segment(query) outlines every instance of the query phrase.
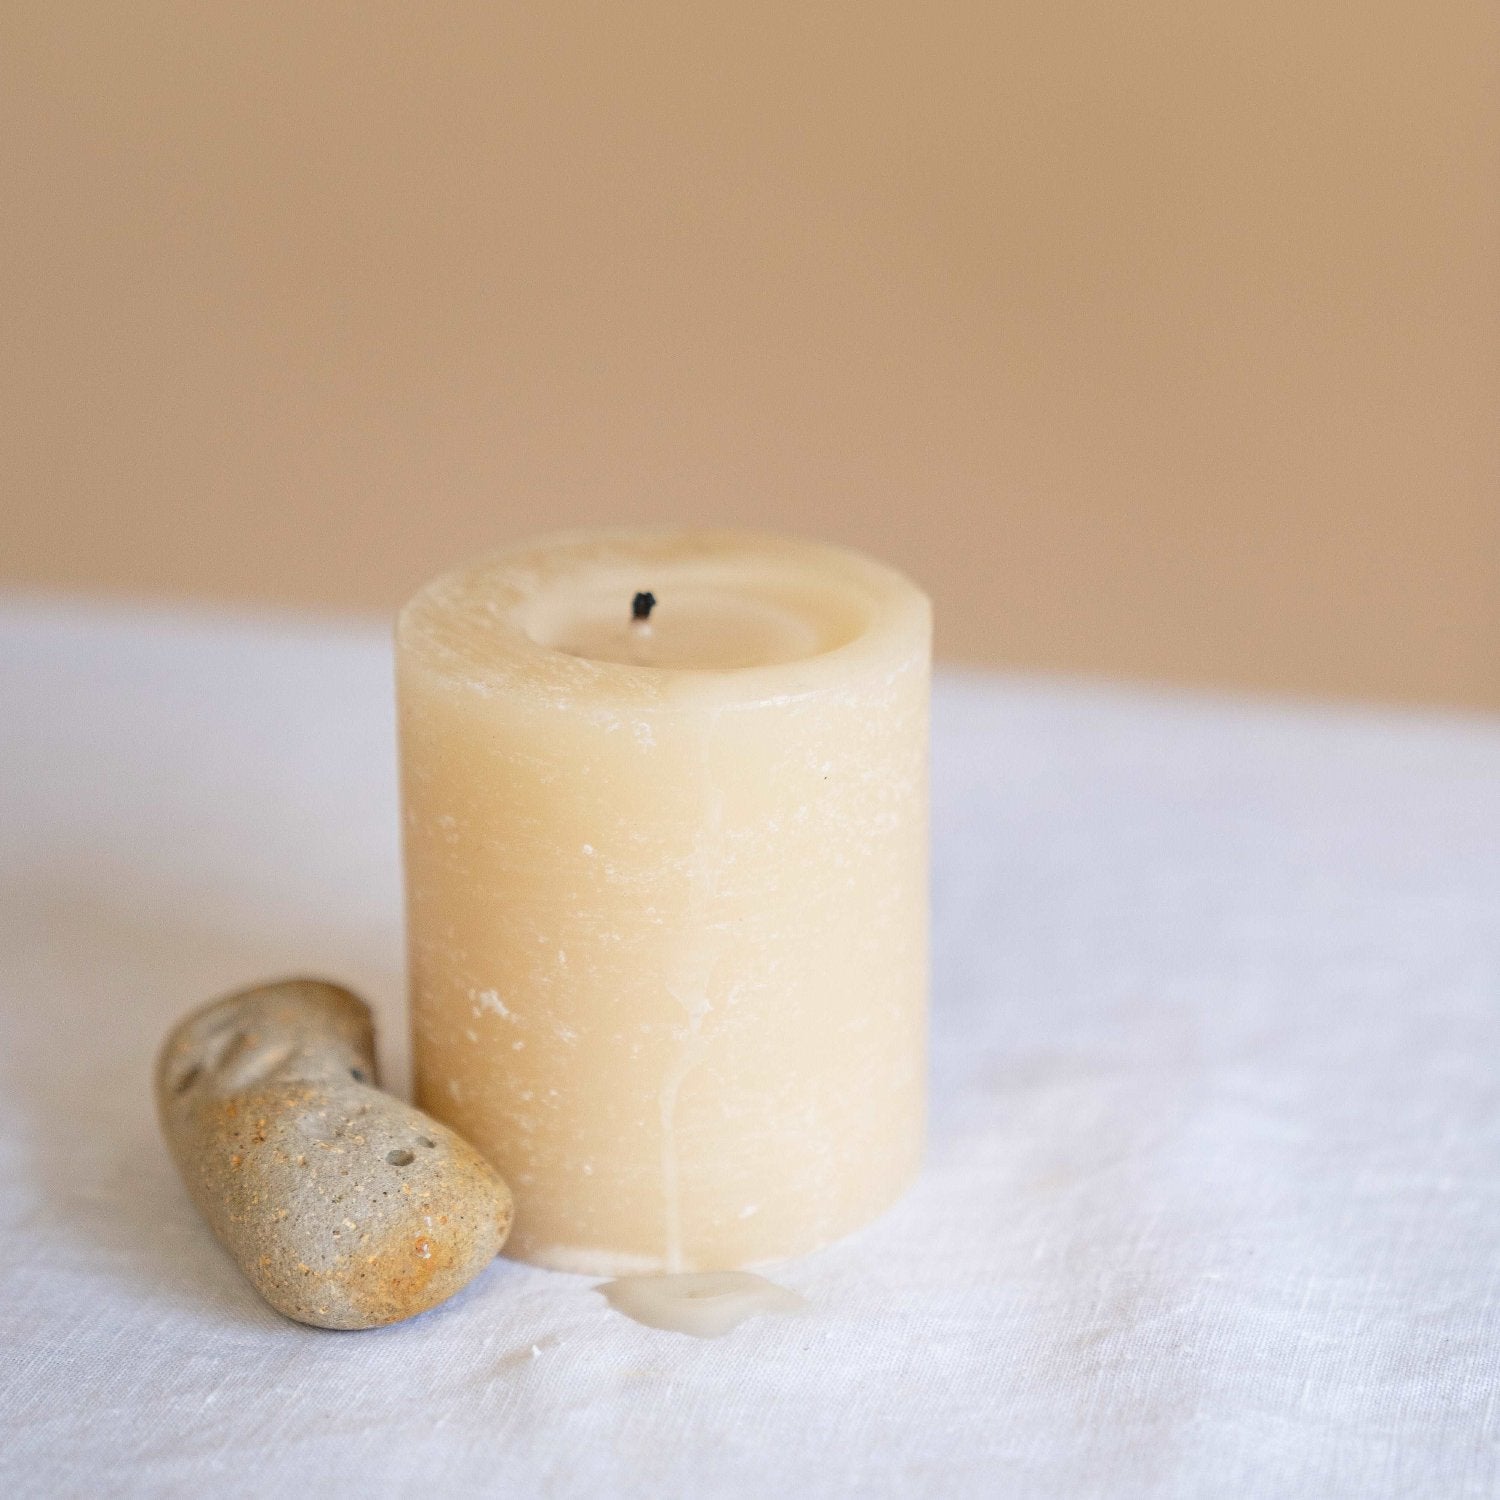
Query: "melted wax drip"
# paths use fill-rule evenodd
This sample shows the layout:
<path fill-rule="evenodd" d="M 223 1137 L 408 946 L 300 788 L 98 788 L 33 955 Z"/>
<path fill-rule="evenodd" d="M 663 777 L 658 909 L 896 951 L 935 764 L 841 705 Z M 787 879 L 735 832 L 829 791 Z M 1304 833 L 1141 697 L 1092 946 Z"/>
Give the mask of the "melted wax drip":
<path fill-rule="evenodd" d="M 646 1326 L 707 1338 L 723 1336 L 749 1317 L 762 1313 L 797 1313 L 806 1309 L 807 1303 L 799 1294 L 747 1271 L 713 1271 L 629 1276 L 600 1285 L 598 1289 L 615 1310 Z"/>

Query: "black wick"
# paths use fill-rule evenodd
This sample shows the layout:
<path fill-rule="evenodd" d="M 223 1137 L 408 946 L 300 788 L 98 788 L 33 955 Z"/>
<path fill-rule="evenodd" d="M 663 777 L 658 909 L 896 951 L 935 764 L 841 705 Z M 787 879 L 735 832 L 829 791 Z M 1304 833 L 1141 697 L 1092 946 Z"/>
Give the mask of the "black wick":
<path fill-rule="evenodd" d="M 655 595 L 648 591 L 635 593 L 632 603 L 632 621 L 648 622 L 651 613 L 657 602 Z"/>

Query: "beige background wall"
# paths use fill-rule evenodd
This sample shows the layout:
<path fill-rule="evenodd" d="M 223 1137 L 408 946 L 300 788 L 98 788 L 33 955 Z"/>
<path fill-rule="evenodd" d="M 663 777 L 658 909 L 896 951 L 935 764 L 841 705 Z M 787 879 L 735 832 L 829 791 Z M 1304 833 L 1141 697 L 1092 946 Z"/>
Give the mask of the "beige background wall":
<path fill-rule="evenodd" d="M 730 520 L 842 538 L 904 563 L 939 596 L 942 646 L 951 657 L 1345 694 L 1500 704 L 1500 368 L 1498 8 L 1487 0 L 1081 0 L 972 4 L 383 4 L 12 1 L 0 7 L 0 579 L 68 588 L 387 609 L 442 563 L 528 530 L 609 518 Z"/>

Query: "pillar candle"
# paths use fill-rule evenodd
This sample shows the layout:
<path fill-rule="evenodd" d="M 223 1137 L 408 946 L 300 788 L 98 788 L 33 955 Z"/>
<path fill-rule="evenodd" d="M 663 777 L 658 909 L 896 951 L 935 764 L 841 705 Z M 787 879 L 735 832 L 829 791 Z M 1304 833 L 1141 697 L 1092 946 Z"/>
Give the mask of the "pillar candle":
<path fill-rule="evenodd" d="M 407 604 L 398 621 L 398 679 L 415 1084 L 419 1104 L 483 1150 L 514 1189 L 517 1216 L 506 1252 L 540 1265 L 599 1274 L 739 1268 L 809 1251 L 868 1221 L 896 1197 L 918 1167 L 923 1130 L 927 980 L 927 764 L 931 613 L 926 597 L 900 574 L 851 551 L 736 532 L 607 531 L 546 537 L 437 578 Z"/>

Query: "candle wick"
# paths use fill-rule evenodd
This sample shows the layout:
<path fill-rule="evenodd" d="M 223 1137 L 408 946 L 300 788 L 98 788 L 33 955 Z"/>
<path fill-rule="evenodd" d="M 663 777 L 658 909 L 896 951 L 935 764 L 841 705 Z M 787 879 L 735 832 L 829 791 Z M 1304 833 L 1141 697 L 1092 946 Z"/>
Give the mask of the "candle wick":
<path fill-rule="evenodd" d="M 652 611 L 657 602 L 655 595 L 648 591 L 635 593 L 632 603 L 632 620 L 636 622 L 648 622 Z"/>

